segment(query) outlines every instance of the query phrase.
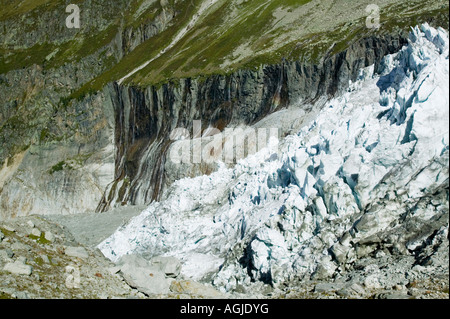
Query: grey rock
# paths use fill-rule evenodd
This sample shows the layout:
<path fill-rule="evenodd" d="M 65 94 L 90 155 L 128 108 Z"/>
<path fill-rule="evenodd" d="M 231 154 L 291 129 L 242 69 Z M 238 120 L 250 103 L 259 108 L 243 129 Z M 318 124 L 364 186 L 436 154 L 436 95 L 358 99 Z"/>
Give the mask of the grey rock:
<path fill-rule="evenodd" d="M 367 276 L 364 281 L 364 285 L 366 288 L 373 289 L 378 289 L 382 288 L 382 286 L 380 282 L 379 275 L 375 274 L 374 274 Z"/>
<path fill-rule="evenodd" d="M 375 264 L 371 264 L 367 265 L 364 269 L 364 273 L 367 274 L 375 273 L 379 272 L 379 266 Z"/>
<path fill-rule="evenodd" d="M 398 293 L 380 293 L 375 295 L 375 299 L 414 299 L 414 297 L 409 295 L 405 293 L 400 293 L 396 292 Z"/>
<path fill-rule="evenodd" d="M 131 254 L 129 255 L 122 256 L 116 264 L 120 269 L 120 271 L 124 279 L 130 287 L 134 288 L 147 295 L 166 294 L 169 292 L 169 283 L 166 279 L 165 274 L 160 270 L 159 265 L 157 266 L 151 264 L 145 259 L 143 257 L 136 254 Z M 114 266 L 112 270 L 113 271 L 117 270 Z"/>
<path fill-rule="evenodd" d="M 42 233 L 41 232 L 39 229 L 35 228 L 33 228 L 31 232 L 31 235 L 38 237 L 40 237 Z"/>
<path fill-rule="evenodd" d="M 343 289 L 337 291 L 336 293 L 341 296 L 344 297 L 353 297 L 351 298 L 361 297 L 365 296 L 366 293 L 364 288 L 360 285 L 356 283 L 354 283 L 344 287 Z"/>
<path fill-rule="evenodd" d="M 2 242 L 5 237 L 5 236 L 0 230 L 0 244 Z"/>
<path fill-rule="evenodd" d="M 45 234 L 44 238 L 49 241 L 52 242 L 55 240 L 55 236 L 50 231 L 46 231 Z"/>
<path fill-rule="evenodd" d="M 365 289 L 360 285 L 356 283 L 354 283 L 347 287 L 347 289 L 353 293 L 361 295 L 364 295 L 365 293 Z"/>
<path fill-rule="evenodd" d="M 393 289 L 398 291 L 402 291 L 407 289 L 406 288 L 404 285 L 400 285 L 398 284 L 394 286 Z"/>
<path fill-rule="evenodd" d="M 2 227 L 6 230 L 10 232 L 15 232 L 16 230 L 15 228 L 9 225 L 3 225 Z"/>
<path fill-rule="evenodd" d="M 164 274 L 157 268 L 146 267 L 142 267 L 130 264 L 126 264 L 121 267 L 121 272 L 123 277 L 127 283 L 130 287 L 134 288 L 147 295 L 163 294 L 167 294 L 169 291 L 169 283 L 166 279 Z"/>
<path fill-rule="evenodd" d="M 13 242 L 15 243 L 11 244 L 11 249 L 12 247 L 13 251 L 30 251 L 32 248 L 28 245 L 25 244 L 21 242 Z"/>
<path fill-rule="evenodd" d="M 30 299 L 30 297 L 27 292 L 23 291 L 17 291 L 11 295 L 13 298 L 22 299 Z"/>
<path fill-rule="evenodd" d="M 343 288 L 343 284 L 337 283 L 319 283 L 315 286 L 314 291 L 314 292 L 319 293 L 328 292 L 337 291 Z"/>
<path fill-rule="evenodd" d="M 9 248 L 6 248 L 5 250 L 8 257 L 11 258 L 14 256 L 14 252 Z"/>
<path fill-rule="evenodd" d="M 189 280 L 173 280 L 170 286 L 170 290 L 175 293 L 187 294 L 189 295 L 206 297 L 207 298 L 223 298 L 224 295 L 212 287 L 207 285 L 202 284 L 195 281 Z"/>
<path fill-rule="evenodd" d="M 159 256 L 151 259 L 150 262 L 152 264 L 158 266 L 161 271 L 168 277 L 174 278 L 178 277 L 181 271 L 181 263 L 177 258 L 173 257 L 167 257 Z"/>
<path fill-rule="evenodd" d="M 45 254 L 41 254 L 40 256 L 43 262 L 47 264 L 50 264 L 51 263 L 49 257 Z"/>
<path fill-rule="evenodd" d="M 32 274 L 32 270 L 33 270 L 32 266 L 28 265 L 25 264 L 20 261 L 17 261 L 13 263 L 7 263 L 4 268 L 3 270 L 9 272 L 13 274 L 30 276 Z"/>
<path fill-rule="evenodd" d="M 9 262 L 12 261 L 13 253 L 10 249 L 4 249 L 0 250 L 0 261 L 5 261 Z"/>
<path fill-rule="evenodd" d="M 82 247 L 65 247 L 65 249 L 64 251 L 67 256 L 75 257 L 83 259 L 88 259 L 89 257 L 89 255 L 86 249 Z"/>
<path fill-rule="evenodd" d="M 145 268 L 150 267 L 149 261 L 137 254 L 128 254 L 123 256 L 116 262 L 117 267 L 118 266 L 123 266 L 129 264 L 129 265 L 133 265 L 137 267 Z"/>
<path fill-rule="evenodd" d="M 347 289 L 346 288 L 336 291 L 336 294 L 339 296 L 346 298 L 351 297 L 352 295 L 350 291 Z"/>
<path fill-rule="evenodd" d="M 121 268 L 121 266 L 115 266 L 108 268 L 108 271 L 113 275 L 114 275 L 120 272 Z"/>

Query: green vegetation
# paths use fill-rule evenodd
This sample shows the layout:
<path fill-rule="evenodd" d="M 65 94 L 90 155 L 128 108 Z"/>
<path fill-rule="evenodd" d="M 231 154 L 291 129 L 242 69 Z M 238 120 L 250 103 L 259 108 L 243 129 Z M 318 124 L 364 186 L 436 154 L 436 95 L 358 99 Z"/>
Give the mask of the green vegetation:
<path fill-rule="evenodd" d="M 55 48 L 55 46 L 47 43 L 38 44 L 28 49 L 17 49 L 13 51 L 0 48 L 0 74 L 5 73 L 9 71 L 14 69 L 25 68 L 33 65 L 34 64 L 42 65 L 45 61 L 45 59 Z"/>
<path fill-rule="evenodd" d="M 13 232 L 8 230 L 2 227 L 0 227 L 0 231 L 6 236 L 4 237 L 10 237 L 15 233 Z"/>
<path fill-rule="evenodd" d="M 277 9 L 287 7 L 294 9 L 302 6 L 312 0 L 283 1 L 279 0 L 271 1 L 259 0 L 244 2 L 237 6 L 232 2 L 220 2 L 218 6 L 202 20 L 182 39 L 170 50 L 134 76 L 132 83 L 141 85 L 153 84 L 173 78 L 193 77 L 202 74 L 227 73 L 244 66 L 250 61 L 260 54 L 261 49 L 271 44 L 283 30 L 271 30 L 275 19 L 274 13 Z M 248 46 L 254 52 L 241 62 L 234 65 L 224 71 L 222 65 L 228 57 L 232 56 L 236 49 L 242 46 Z M 237 11 L 237 16 L 231 18 L 227 13 Z M 277 62 L 282 61 L 279 56 Z"/>
<path fill-rule="evenodd" d="M 60 162 L 53 166 L 51 168 L 49 172 L 49 174 L 52 174 L 56 172 L 62 171 L 66 166 L 70 169 L 71 167 L 66 165 L 65 161 L 60 161 Z"/>
<path fill-rule="evenodd" d="M 52 243 L 46 239 L 44 233 L 41 233 L 41 235 L 39 237 L 31 234 L 29 236 L 30 239 L 34 240 L 38 243 L 43 245 L 47 245 Z"/>
<path fill-rule="evenodd" d="M 19 2 L 14 0 L 1 0 L 0 5 L 2 9 L 0 13 L 0 20 L 3 20 L 32 11 L 41 6 L 47 5 L 47 6 L 55 4 L 57 2 L 54 0 L 23 0 Z"/>
<path fill-rule="evenodd" d="M 12 296 L 6 293 L 0 291 L 0 300 L 15 299 Z"/>
<path fill-rule="evenodd" d="M 184 38 L 165 54 L 151 63 L 144 69 L 134 75 L 130 82 L 136 85 L 146 86 L 175 78 L 184 78 L 212 74 L 226 74 L 241 68 L 256 68 L 262 65 L 281 63 L 283 59 L 309 61 L 316 63 L 326 54 L 335 54 L 344 50 L 352 43 L 366 36 L 390 32 L 393 28 L 402 29 L 408 31 L 412 23 L 419 23 L 441 15 L 448 15 L 448 4 L 437 10 L 426 10 L 428 5 L 426 1 L 420 4 L 405 3 L 395 4 L 384 8 L 381 20 L 382 27 L 378 30 L 368 29 L 365 25 L 365 16 L 361 17 L 355 16 L 354 20 L 349 20 L 323 31 L 323 27 L 319 25 L 310 25 L 306 31 L 298 33 L 293 26 L 302 27 L 301 18 L 290 25 L 283 25 L 278 28 L 274 16 L 277 9 L 289 7 L 287 11 L 302 12 L 296 10 L 310 1 L 250 1 L 243 4 L 240 12 L 244 12 L 230 22 L 224 13 L 232 10 L 229 3 L 225 3 L 213 13 L 208 16 Z M 233 61 L 224 67 L 227 58 L 232 58 L 240 46 L 248 47 L 249 53 L 240 59 Z M 322 23 L 320 18 L 315 22 Z M 286 34 L 293 35 L 288 38 Z M 294 37 L 299 33 L 299 38 Z"/>
<path fill-rule="evenodd" d="M 65 170 L 74 170 L 84 165 L 88 158 L 92 157 L 92 153 L 88 153 L 90 154 L 81 154 L 74 157 L 73 158 L 62 161 L 59 162 L 51 167 L 48 173 L 52 175 L 57 172 L 59 172 Z"/>
<path fill-rule="evenodd" d="M 178 31 L 190 21 L 194 13 L 194 6 L 199 6 L 202 0 L 193 0 L 191 1 L 183 1 L 177 4 L 177 15 L 174 19 L 172 25 L 164 31 L 139 45 L 133 51 L 128 54 L 118 63 L 98 77 L 87 83 L 82 87 L 71 95 L 71 97 L 79 100 L 90 93 L 96 92 L 109 82 L 120 79 L 123 76 L 127 74 L 144 62 L 156 55 L 167 46 L 176 35 Z"/>
<path fill-rule="evenodd" d="M 352 43 L 366 36 L 381 34 L 399 28 L 407 31 L 413 22 L 418 23 L 436 16 L 447 14 L 448 6 L 444 1 L 440 9 L 427 10 L 432 0 L 412 3 L 398 2 L 383 8 L 381 20 L 382 27 L 378 30 L 367 29 L 365 25 L 365 13 L 358 15 L 332 27 L 333 21 L 324 22 L 320 15 L 309 20 L 315 21 L 316 25 L 303 26 L 303 19 L 309 18 L 308 11 L 302 12 L 302 7 L 312 2 L 308 0 L 275 1 L 259 0 L 243 2 L 239 5 L 229 1 L 221 1 L 182 38 L 168 51 L 129 78 L 126 82 L 138 86 L 159 85 L 178 78 L 203 77 L 214 74 L 229 74 L 240 68 L 257 68 L 262 65 L 281 63 L 284 59 L 317 62 L 326 54 L 333 54 L 343 51 Z M 193 9 L 199 7 L 199 1 L 195 1 L 195 6 L 187 5 L 179 8 L 179 14 L 169 29 L 140 45 L 115 66 L 74 93 L 73 97 L 82 97 L 85 93 L 99 90 L 107 83 L 119 79 L 155 56 L 170 43 L 179 31 L 191 18 Z M 280 23 L 275 15 L 278 10 L 281 16 L 286 13 L 292 13 L 291 23 Z M 249 51 L 240 56 L 239 48 Z M 300 15 L 298 19 L 294 18 L 296 14 Z M 328 29 L 326 23 L 331 24 Z"/>

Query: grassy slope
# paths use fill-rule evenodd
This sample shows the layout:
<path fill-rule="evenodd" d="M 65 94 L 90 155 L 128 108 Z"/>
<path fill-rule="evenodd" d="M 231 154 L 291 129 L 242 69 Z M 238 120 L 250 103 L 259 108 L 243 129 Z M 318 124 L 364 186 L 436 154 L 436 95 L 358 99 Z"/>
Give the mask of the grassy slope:
<path fill-rule="evenodd" d="M 162 10 L 159 0 L 154 2 L 138 15 L 136 13 L 145 0 L 133 0 L 119 3 L 116 8 L 103 11 L 101 17 L 107 21 L 103 29 L 98 29 L 94 24 L 88 21 L 83 21 L 80 30 L 76 32 L 72 32 L 72 36 L 68 36 L 64 42 L 52 41 L 41 43 L 37 43 L 31 47 L 16 47 L 12 48 L 4 45 L 0 42 L 0 75 L 12 70 L 25 68 L 36 64 L 41 65 L 46 69 L 52 69 L 60 67 L 65 63 L 77 63 L 82 59 L 101 50 L 113 41 L 114 37 L 123 29 L 129 27 L 136 28 L 143 24 L 153 20 Z M 33 30 L 34 24 L 29 22 L 38 20 L 44 13 L 57 12 L 65 18 L 65 4 L 58 0 L 22 0 L 17 4 L 17 0 L 0 0 L 0 21 L 13 21 L 24 20 L 21 25 L 24 33 L 34 31 L 46 32 L 48 30 Z M 83 12 L 87 7 L 84 0 L 73 0 L 69 3 L 78 4 L 83 18 Z M 50 59 L 46 59 L 52 53 L 57 53 Z M 97 6 L 102 0 L 94 0 Z M 175 0 L 171 0 L 168 5 L 173 5 Z M 6 27 L 4 33 L 8 34 Z M 90 14 L 95 17 L 95 12 Z M 110 3 L 105 3 L 106 7 Z"/>
<path fill-rule="evenodd" d="M 284 57 L 293 60 L 300 59 L 318 61 L 334 43 L 331 53 L 335 53 L 346 48 L 348 44 L 361 37 L 376 32 L 366 28 L 364 7 L 372 1 L 360 0 L 349 5 L 347 0 L 328 0 L 324 1 L 312 0 L 220 0 L 174 47 L 146 67 L 129 78 L 127 82 L 143 86 L 165 82 L 173 78 L 193 77 L 217 73 L 230 73 L 239 68 L 253 68 L 265 64 L 280 63 Z M 89 33 L 78 36 L 62 44 L 49 43 L 37 44 L 31 48 L 13 50 L 0 47 L 0 74 L 10 70 L 29 66 L 33 64 L 44 64 L 46 68 L 55 68 L 67 62 L 74 63 L 98 50 L 112 41 L 119 30 L 121 14 L 111 18 L 109 26 L 99 33 Z M 72 98 L 80 98 L 90 92 L 94 92 L 102 88 L 106 83 L 117 80 L 156 55 L 169 44 L 183 26 L 187 24 L 198 9 L 203 0 L 178 1 L 170 0 L 168 5 L 176 5 L 177 14 L 171 26 L 167 30 L 143 43 L 117 63 L 108 60 L 108 70 L 73 93 Z M 446 0 L 417 0 L 413 1 L 397 0 L 390 3 L 380 1 L 382 27 L 378 32 L 386 32 L 397 27 L 405 29 L 414 24 L 437 14 L 447 14 L 449 6 Z M 0 20 L 11 19 L 26 13 L 48 10 L 56 6 L 57 0 L 23 0 L 18 7 L 13 0 L 0 0 L 1 9 Z M 136 27 L 145 21 L 149 21 L 163 10 L 159 0 L 155 2 L 136 18 L 136 13 L 144 0 L 131 0 L 123 14 L 123 25 Z M 45 63 L 45 58 L 59 47 L 59 50 L 53 59 Z M 71 1 L 75 3 L 83 1 Z"/>
<path fill-rule="evenodd" d="M 444 1 L 424 0 L 419 2 L 403 1 L 382 8 L 381 15 L 382 28 L 376 32 L 365 27 L 365 5 L 357 9 L 359 14 L 349 15 L 348 19 L 341 19 L 354 5 L 348 6 L 344 0 L 332 1 L 337 9 L 332 13 L 312 13 L 311 8 L 309 0 L 286 1 L 276 0 L 249 1 L 235 8 L 238 12 L 237 16 L 230 18 L 228 13 L 234 9 L 229 2 L 225 2 L 206 18 L 172 49 L 134 76 L 132 83 L 145 86 L 173 78 L 193 77 L 215 73 L 228 73 L 240 68 L 253 68 L 265 64 L 280 63 L 284 57 L 293 60 L 302 59 L 317 62 L 334 43 L 332 54 L 344 49 L 352 42 L 368 34 L 388 32 L 396 27 L 406 29 L 427 16 L 435 16 L 437 12 L 448 13 L 448 3 Z M 286 15 L 299 15 L 291 18 L 290 23 L 285 24 L 275 19 L 275 12 L 281 8 Z M 440 1 L 443 7 L 437 10 L 429 11 L 432 6 L 436 7 Z M 238 49 L 242 47 L 249 51 L 240 56 Z M 232 60 L 228 64 L 225 60 Z"/>
<path fill-rule="evenodd" d="M 367 35 L 388 32 L 396 28 L 407 30 L 410 26 L 438 15 L 446 15 L 449 7 L 447 2 L 442 0 L 400 1 L 389 3 L 381 10 L 381 28 L 377 31 L 364 27 L 366 14 L 364 10 L 367 1 L 361 1 L 357 14 L 345 15 L 354 7 L 344 0 L 329 1 L 335 10 L 328 13 L 314 13 L 310 11 L 319 6 L 319 11 L 324 9 L 317 1 L 305 0 L 254 0 L 235 5 L 236 1 L 219 1 L 197 25 L 171 49 L 125 81 L 134 85 L 144 86 L 167 82 L 171 79 L 229 73 L 240 68 L 256 68 L 263 64 L 280 63 L 284 57 L 291 60 L 307 60 L 316 62 L 326 53 L 335 53 L 344 49 L 352 42 Z M 187 22 L 199 5 L 198 0 L 180 7 L 178 16 L 173 26 L 161 34 L 144 43 L 110 70 L 86 85 L 74 95 L 78 97 L 88 91 L 96 91 L 108 82 L 117 80 L 122 76 L 158 54 Z M 288 23 L 281 23 L 276 18 L 277 10 L 290 16 L 298 14 L 298 18 L 292 17 Z M 239 55 L 241 47 L 247 54 Z M 334 44 L 333 50 L 328 50 Z"/>
<path fill-rule="evenodd" d="M 44 6 L 49 6 L 53 5 L 57 2 L 53 0 L 24 0 L 20 1 L 14 0 L 1 0 L 0 5 L 2 9 L 0 13 L 0 20 L 2 20 L 15 17 L 34 10 L 39 7 Z"/>

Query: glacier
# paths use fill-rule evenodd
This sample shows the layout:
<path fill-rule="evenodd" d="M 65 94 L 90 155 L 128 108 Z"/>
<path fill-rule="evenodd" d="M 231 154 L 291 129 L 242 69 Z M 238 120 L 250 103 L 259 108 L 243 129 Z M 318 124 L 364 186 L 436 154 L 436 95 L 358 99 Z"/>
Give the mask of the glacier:
<path fill-rule="evenodd" d="M 97 246 L 107 258 L 115 262 L 126 254 L 139 254 L 147 258 L 163 255 L 177 257 L 182 263 L 182 275 L 197 280 L 207 280 L 223 291 L 231 291 L 240 285 L 262 282 L 276 286 L 291 280 L 306 278 L 327 278 L 343 272 L 358 259 L 384 247 L 394 254 L 411 254 L 434 233 L 448 238 L 449 126 L 449 40 L 447 31 L 424 24 L 411 29 L 409 43 L 399 52 L 385 57 L 376 72 L 373 65 L 361 70 L 357 81 L 350 83 L 347 91 L 329 100 L 313 119 L 294 134 L 279 140 L 272 138 L 267 147 L 229 167 L 222 163 L 219 170 L 209 175 L 177 180 L 164 194 L 159 202 L 155 202 Z"/>

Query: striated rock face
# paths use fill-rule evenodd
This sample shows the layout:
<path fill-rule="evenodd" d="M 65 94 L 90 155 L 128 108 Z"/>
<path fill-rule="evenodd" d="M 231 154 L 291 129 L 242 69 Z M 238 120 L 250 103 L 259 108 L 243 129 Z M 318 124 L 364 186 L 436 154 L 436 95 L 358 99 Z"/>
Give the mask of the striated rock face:
<path fill-rule="evenodd" d="M 182 274 L 197 279 L 213 278 L 214 285 L 224 291 L 231 291 L 260 282 L 277 287 L 299 280 L 331 278 L 344 278 L 349 270 L 365 269 L 360 282 L 343 290 L 344 295 L 360 284 L 372 289 L 404 284 L 419 273 L 442 275 L 448 273 L 448 254 L 442 253 L 448 247 L 449 105 L 449 46 L 448 33 L 443 29 L 434 29 L 425 24 L 412 30 L 408 45 L 396 54 L 386 56 L 376 64 L 361 69 L 346 91 L 329 100 L 316 116 L 295 133 L 279 141 L 273 139 L 268 147 L 229 168 L 221 164 L 219 170 L 210 175 L 179 180 L 167 189 L 160 201 L 152 204 L 146 210 L 99 245 L 103 253 L 113 261 L 128 253 L 176 256 L 183 262 Z M 392 273 L 372 269 L 362 260 L 376 261 L 372 258 L 386 259 L 400 268 L 390 267 Z M 278 142 L 278 153 L 272 150 Z M 422 271 L 419 267 L 432 267 Z"/>
<path fill-rule="evenodd" d="M 349 80 L 356 80 L 359 70 L 363 67 L 374 64 L 377 71 L 383 56 L 398 51 L 406 42 L 406 36 L 387 36 L 379 38 L 365 38 L 355 43 L 339 54 L 324 58 L 318 65 L 308 63 L 288 62 L 278 65 L 263 66 L 257 70 L 242 70 L 227 76 L 212 76 L 205 79 L 189 79 L 179 80 L 157 87 L 153 86 L 143 89 L 125 86 L 112 85 L 108 87 L 115 110 L 115 143 L 116 149 L 115 180 L 108 188 L 98 210 L 104 210 L 118 203 L 124 203 L 141 205 L 159 199 L 164 189 L 177 179 L 211 173 L 217 169 L 217 165 L 207 164 L 184 166 L 181 171 L 166 163 L 171 142 L 170 137 L 173 130 L 177 128 L 185 128 L 193 136 L 194 121 L 201 121 L 201 129 L 215 128 L 219 130 L 257 123 L 270 113 L 301 101 L 305 104 L 305 116 L 310 112 L 309 105 L 323 96 L 333 96 L 347 87 Z"/>

